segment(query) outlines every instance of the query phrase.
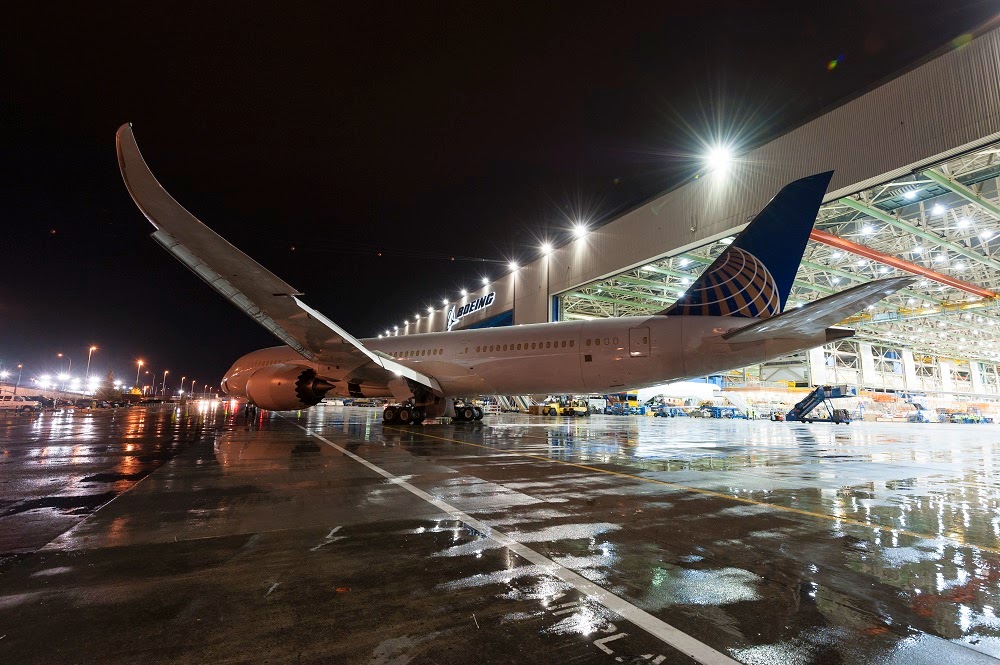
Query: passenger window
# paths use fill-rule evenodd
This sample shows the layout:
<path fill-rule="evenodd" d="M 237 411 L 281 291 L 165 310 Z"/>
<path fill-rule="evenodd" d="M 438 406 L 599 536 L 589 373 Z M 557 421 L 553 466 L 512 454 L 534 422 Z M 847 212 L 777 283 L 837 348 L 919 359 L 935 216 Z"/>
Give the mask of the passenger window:
<path fill-rule="evenodd" d="M 574 345 L 575 340 L 570 340 L 569 342 L 569 346 L 572 348 Z"/>
<path fill-rule="evenodd" d="M 521 351 L 521 346 L 522 346 L 519 342 L 517 345 L 517 350 Z"/>
<path fill-rule="evenodd" d="M 476 348 L 476 352 L 479 353 L 480 351 L 480 346 L 477 346 Z"/>
<path fill-rule="evenodd" d="M 491 354 L 494 350 L 494 345 L 490 345 L 490 347 L 489 347 Z"/>
<path fill-rule="evenodd" d="M 601 342 L 600 338 L 596 338 L 595 341 L 595 345 L 599 346 L 601 343 Z"/>
<path fill-rule="evenodd" d="M 564 339 L 561 343 L 561 347 L 564 348 L 567 346 L 567 343 Z"/>
<path fill-rule="evenodd" d="M 443 348 L 439 348 L 438 351 L 438 355 L 443 355 Z"/>
<path fill-rule="evenodd" d="M 546 342 L 546 349 L 551 348 L 551 342 Z"/>
<path fill-rule="evenodd" d="M 609 344 L 609 338 L 604 338 L 604 344 L 607 345 Z"/>
<path fill-rule="evenodd" d="M 591 339 L 588 338 L 586 341 L 586 346 L 590 347 L 592 343 Z"/>
<path fill-rule="evenodd" d="M 646 336 L 644 336 L 642 340 L 643 345 L 644 344 L 648 344 L 648 337 Z"/>
<path fill-rule="evenodd" d="M 503 351 L 507 351 L 508 350 L 507 347 L 509 345 L 505 344 L 503 346 Z"/>
<path fill-rule="evenodd" d="M 534 343 L 531 343 L 531 349 L 535 349 L 536 347 L 536 343 L 532 342 Z"/>
<path fill-rule="evenodd" d="M 614 345 L 618 345 L 619 343 L 619 339 L 618 337 L 614 337 L 613 340 L 612 339 Z"/>

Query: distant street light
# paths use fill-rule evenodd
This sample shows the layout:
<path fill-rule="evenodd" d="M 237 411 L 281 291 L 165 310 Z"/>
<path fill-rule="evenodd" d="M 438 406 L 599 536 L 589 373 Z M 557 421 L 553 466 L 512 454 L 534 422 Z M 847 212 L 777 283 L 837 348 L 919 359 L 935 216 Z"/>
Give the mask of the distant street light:
<path fill-rule="evenodd" d="M 16 395 L 20 382 L 23 368 L 23 364 L 17 364 L 18 370 L 18 377 L 17 381 L 15 385 L 14 392 L 13 394 Z"/>
<path fill-rule="evenodd" d="M 180 387 L 181 394 L 183 394 L 184 389 L 184 385 L 186 381 L 186 376 L 182 376 Z"/>
<path fill-rule="evenodd" d="M 68 361 L 68 365 L 66 373 L 71 373 L 72 363 L 72 358 L 67 355 L 63 356 L 65 355 L 63 353 L 59 353 L 58 352 L 57 357 L 61 359 L 65 357 Z"/>
<path fill-rule="evenodd" d="M 88 358 L 86 373 L 85 378 L 85 382 L 89 383 L 89 375 L 92 353 L 99 347 L 93 346 L 89 347 Z"/>
<path fill-rule="evenodd" d="M 196 394 L 195 391 L 196 380 L 192 379 L 191 386 L 191 394 L 194 395 Z"/>
<path fill-rule="evenodd" d="M 167 376 L 168 373 L 169 375 L 169 370 L 165 370 L 163 376 L 160 393 L 161 395 L 165 400 L 165 383 Z"/>
<path fill-rule="evenodd" d="M 135 382 L 135 386 L 138 390 L 139 386 L 139 382 L 138 384 L 140 370 L 144 363 L 145 362 L 141 359 L 137 361 L 137 373 Z"/>

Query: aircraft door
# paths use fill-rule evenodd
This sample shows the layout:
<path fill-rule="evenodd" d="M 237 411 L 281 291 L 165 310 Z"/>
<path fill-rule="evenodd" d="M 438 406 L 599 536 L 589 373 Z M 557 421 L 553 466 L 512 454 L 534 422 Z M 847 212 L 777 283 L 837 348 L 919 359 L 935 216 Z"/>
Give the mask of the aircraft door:
<path fill-rule="evenodd" d="M 629 354 L 631 358 L 642 357 L 648 357 L 650 350 L 650 332 L 648 327 L 643 327 L 639 328 L 629 328 Z"/>

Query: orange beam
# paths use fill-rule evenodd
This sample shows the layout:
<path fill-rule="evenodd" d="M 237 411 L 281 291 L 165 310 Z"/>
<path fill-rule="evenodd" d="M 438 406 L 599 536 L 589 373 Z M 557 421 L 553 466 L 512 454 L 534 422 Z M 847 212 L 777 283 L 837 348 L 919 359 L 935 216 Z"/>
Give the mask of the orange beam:
<path fill-rule="evenodd" d="M 978 286 L 951 277 L 873 249 L 844 239 L 826 232 L 815 229 L 810 233 L 810 238 L 816 241 L 884 264 L 910 273 L 920 275 L 936 282 L 985 298 L 993 299 L 998 298 L 997 294 Z"/>

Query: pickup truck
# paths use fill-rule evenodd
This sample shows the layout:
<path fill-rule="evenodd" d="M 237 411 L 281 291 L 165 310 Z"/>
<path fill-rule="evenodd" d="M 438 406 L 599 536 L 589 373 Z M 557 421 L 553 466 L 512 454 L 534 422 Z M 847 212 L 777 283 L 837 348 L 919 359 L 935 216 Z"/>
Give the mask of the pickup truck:
<path fill-rule="evenodd" d="M 6 394 L 0 396 L 0 411 L 34 412 L 42 410 L 42 405 L 38 402 L 19 395 L 12 395 Z"/>

